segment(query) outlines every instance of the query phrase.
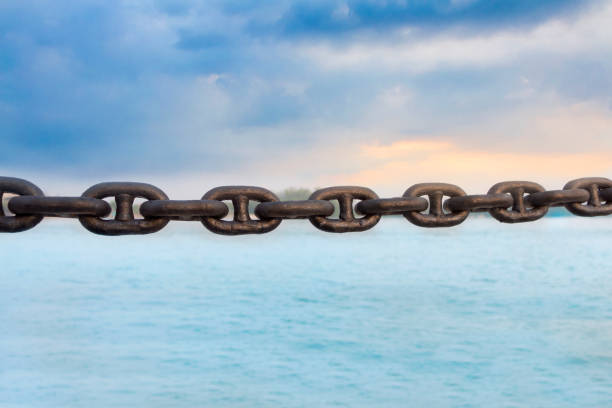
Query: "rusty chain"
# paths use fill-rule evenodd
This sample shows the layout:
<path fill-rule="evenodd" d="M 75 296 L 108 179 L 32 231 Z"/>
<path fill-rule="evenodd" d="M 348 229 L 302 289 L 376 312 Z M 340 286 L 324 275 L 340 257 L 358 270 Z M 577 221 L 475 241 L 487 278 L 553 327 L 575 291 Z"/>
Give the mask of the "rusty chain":
<path fill-rule="evenodd" d="M 562 190 L 546 191 L 540 184 L 524 181 L 509 181 L 496 184 L 485 195 L 468 195 L 458 186 L 442 183 L 421 183 L 408 188 L 402 197 L 381 198 L 369 188 L 352 186 L 330 187 L 315 191 L 306 201 L 282 201 L 272 192 L 261 187 L 243 186 L 225 186 L 212 189 L 199 200 L 170 200 L 162 190 L 149 184 L 128 182 L 100 183 L 89 188 L 79 197 L 47 197 L 37 186 L 23 179 L 0 176 L 0 202 L 6 193 L 15 195 L 8 200 L 8 215 L 0 204 L 0 232 L 19 232 L 33 228 L 45 217 L 59 217 L 78 218 L 84 227 L 94 233 L 104 235 L 148 234 L 161 230 L 170 220 L 199 221 L 212 232 L 225 235 L 258 234 L 272 231 L 285 219 L 308 219 L 318 229 L 329 232 L 354 232 L 367 230 L 375 226 L 383 215 L 402 215 L 412 223 L 424 227 L 448 227 L 460 224 L 473 212 L 488 211 L 495 219 L 505 223 L 516 223 L 534 221 L 545 216 L 550 207 L 563 206 L 577 216 L 603 216 L 612 214 L 612 180 L 597 177 L 583 178 L 568 182 Z M 134 213 L 134 201 L 137 197 L 145 199 L 138 209 L 143 218 L 137 218 Z M 231 211 L 224 201 L 232 201 L 233 215 L 231 220 L 224 219 Z M 111 219 L 112 207 L 104 198 L 114 198 L 116 209 Z M 335 208 L 331 201 L 338 201 L 339 215 L 334 217 Z M 249 208 L 250 202 L 257 202 L 252 215 Z"/>

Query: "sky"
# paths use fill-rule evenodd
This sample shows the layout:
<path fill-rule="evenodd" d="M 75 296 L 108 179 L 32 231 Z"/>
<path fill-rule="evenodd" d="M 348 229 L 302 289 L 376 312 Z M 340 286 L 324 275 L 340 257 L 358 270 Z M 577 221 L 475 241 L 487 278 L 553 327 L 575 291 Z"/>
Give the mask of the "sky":
<path fill-rule="evenodd" d="M 7 0 L 0 2 L 0 175 L 24 177 L 39 185 L 47 194 L 78 194 L 100 181 L 139 181 L 153 183 L 177 199 L 197 198 L 214 186 L 230 184 L 260 185 L 276 191 L 286 187 L 321 187 L 335 185 L 364 185 L 383 195 L 398 196 L 413 183 L 442 181 L 461 185 L 468 193 L 482 193 L 498 181 L 524 179 L 538 182 L 550 189 L 562 187 L 567 180 L 585 176 L 612 176 L 612 1 L 518 0 L 353 0 L 347 1 L 231 0 L 27 1 Z"/>

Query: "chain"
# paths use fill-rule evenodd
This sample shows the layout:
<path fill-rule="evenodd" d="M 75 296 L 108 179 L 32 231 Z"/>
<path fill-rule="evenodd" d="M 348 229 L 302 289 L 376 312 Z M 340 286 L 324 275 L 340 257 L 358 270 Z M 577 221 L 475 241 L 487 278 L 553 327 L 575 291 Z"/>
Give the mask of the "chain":
<path fill-rule="evenodd" d="M 545 216 L 550 207 L 563 206 L 577 216 L 603 216 L 612 214 L 612 180 L 605 178 L 582 178 L 568 182 L 562 190 L 546 191 L 540 184 L 524 181 L 509 181 L 496 184 L 485 195 L 468 195 L 458 186 L 442 183 L 427 183 L 417 184 L 407 189 L 402 197 L 382 198 L 368 188 L 351 186 L 331 187 L 315 191 L 306 201 L 282 201 L 272 192 L 261 187 L 245 186 L 225 186 L 212 189 L 199 200 L 170 200 L 162 190 L 149 184 L 128 182 L 99 183 L 86 190 L 81 197 L 46 197 L 41 189 L 26 180 L 0 176 L 0 203 L 5 194 L 11 194 L 7 206 L 11 214 L 7 214 L 0 204 L 0 232 L 19 232 L 33 228 L 45 217 L 59 217 L 78 218 L 84 227 L 94 233 L 104 235 L 146 234 L 159 231 L 172 220 L 199 221 L 212 232 L 225 235 L 258 234 L 272 231 L 285 219 L 308 219 L 318 229 L 329 232 L 354 232 L 367 230 L 375 226 L 382 216 L 399 214 L 415 225 L 423 227 L 448 227 L 460 224 L 473 212 L 488 211 L 495 219 L 505 223 L 516 223 L 534 221 Z M 142 218 L 134 216 L 134 201 L 137 197 L 147 199 L 138 208 Z M 116 209 L 113 218 L 108 218 L 113 209 L 104 198 L 114 198 Z M 233 215 L 231 220 L 224 219 L 231 211 L 224 201 L 232 201 Z M 334 217 L 335 208 L 331 201 L 338 201 L 339 215 Z M 252 215 L 249 209 L 250 202 L 257 202 Z"/>

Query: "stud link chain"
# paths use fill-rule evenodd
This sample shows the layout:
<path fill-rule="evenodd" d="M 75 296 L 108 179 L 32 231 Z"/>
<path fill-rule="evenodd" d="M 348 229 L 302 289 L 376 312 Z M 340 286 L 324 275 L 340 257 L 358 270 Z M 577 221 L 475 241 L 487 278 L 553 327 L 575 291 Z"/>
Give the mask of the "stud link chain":
<path fill-rule="evenodd" d="M 358 232 L 373 228 L 384 215 L 402 215 L 413 224 L 424 227 L 448 227 L 460 224 L 473 212 L 487 211 L 500 222 L 515 223 L 534 221 L 545 216 L 550 207 L 564 206 L 575 215 L 588 217 L 612 215 L 612 180 L 600 177 L 581 178 L 568 182 L 562 190 L 546 190 L 539 184 L 526 181 L 508 181 L 495 184 L 486 194 L 468 195 L 458 186 L 444 183 L 423 183 L 414 185 L 407 189 L 402 197 L 381 198 L 367 187 L 347 186 L 330 187 L 315 191 L 308 200 L 294 201 L 282 201 L 271 191 L 261 187 L 245 186 L 225 186 L 211 189 L 199 200 L 170 200 L 162 190 L 149 184 L 128 182 L 100 183 L 89 188 L 79 197 L 46 197 L 39 188 L 30 182 L 19 178 L 0 177 L 0 228 L 0 232 L 19 232 L 33 228 L 45 217 L 78 218 L 85 228 L 94 233 L 104 235 L 148 234 L 162 230 L 171 220 L 199 221 L 212 232 L 225 235 L 258 234 L 272 231 L 285 219 L 308 219 L 318 229 L 329 232 Z M 146 199 L 140 206 L 134 206 L 135 198 Z M 232 202 L 231 219 L 224 219 L 231 211 L 226 202 Z M 105 198 L 114 203 L 115 211 Z M 141 214 L 143 218 L 136 218 L 135 211 Z"/>

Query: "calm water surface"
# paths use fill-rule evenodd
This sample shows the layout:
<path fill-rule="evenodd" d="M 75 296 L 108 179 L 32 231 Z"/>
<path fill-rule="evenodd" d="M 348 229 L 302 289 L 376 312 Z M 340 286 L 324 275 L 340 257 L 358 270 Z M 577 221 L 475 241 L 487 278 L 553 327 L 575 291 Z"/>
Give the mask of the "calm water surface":
<path fill-rule="evenodd" d="M 497 407 L 612 407 L 612 219 L 553 218 L 525 225 L 503 225 L 483 217 L 450 229 L 424 231 L 400 219 L 386 219 L 368 233 L 333 235 L 317 231 L 306 221 L 286 222 L 268 236 L 228 237 L 213 235 L 197 224 L 174 223 L 152 236 L 111 238 L 92 235 L 73 222 L 47 221 L 27 233 L 0 236 L 0 407 Z"/>

